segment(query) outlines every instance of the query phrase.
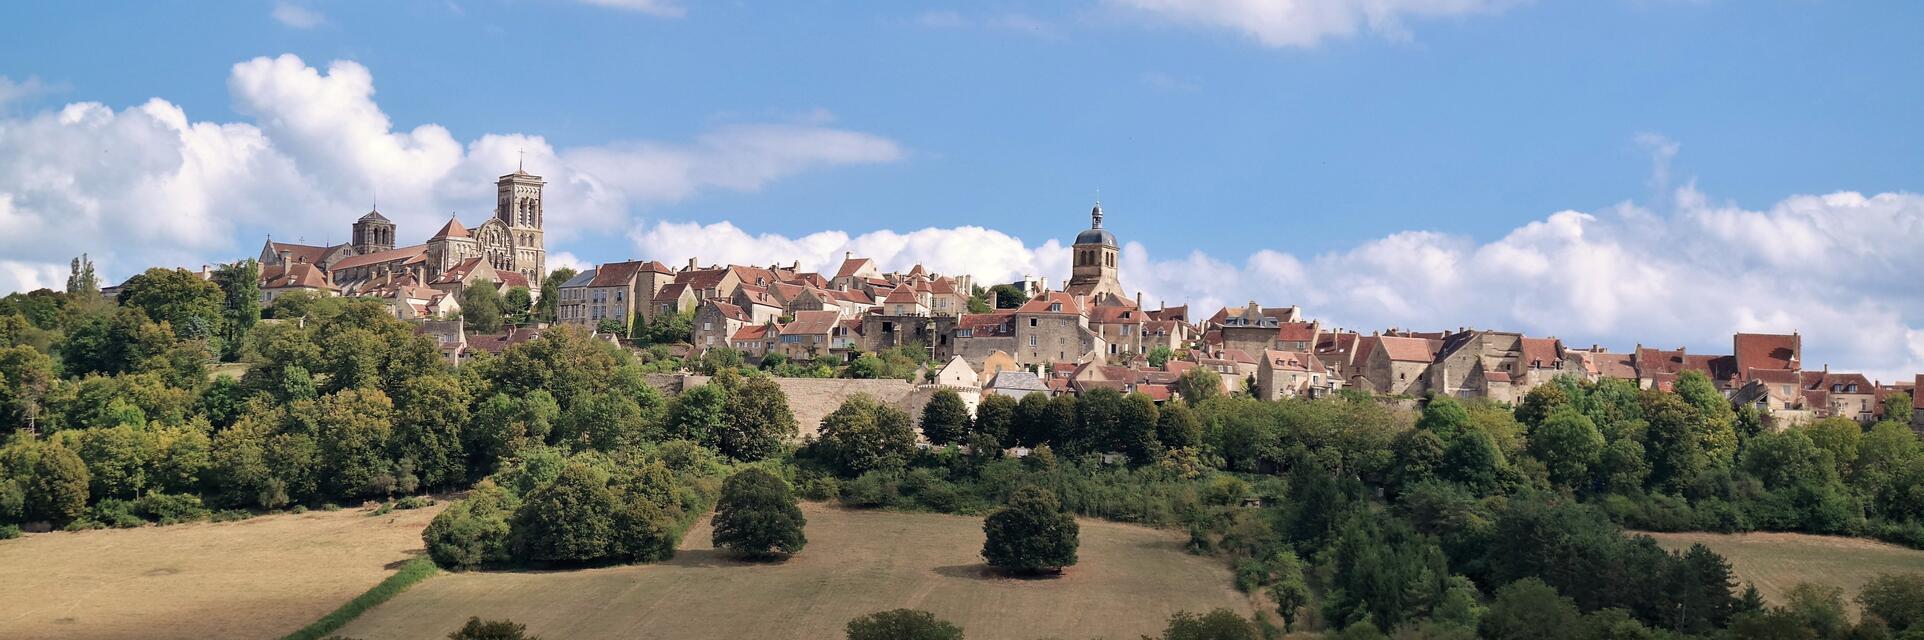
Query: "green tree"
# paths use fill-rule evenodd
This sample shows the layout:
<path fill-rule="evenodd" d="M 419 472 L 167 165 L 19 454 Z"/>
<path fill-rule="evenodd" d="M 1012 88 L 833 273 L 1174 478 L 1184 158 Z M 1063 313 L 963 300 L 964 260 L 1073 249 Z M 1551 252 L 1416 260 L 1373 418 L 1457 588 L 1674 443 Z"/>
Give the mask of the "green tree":
<path fill-rule="evenodd" d="M 850 620 L 846 626 L 846 640 L 962 640 L 964 636 L 962 629 L 925 611 L 909 609 L 897 609 L 869 614 Z"/>
<path fill-rule="evenodd" d="M 518 498 L 491 481 L 484 480 L 475 486 L 466 498 L 451 505 L 433 519 L 423 533 L 424 545 L 430 557 L 441 567 L 452 570 L 462 570 L 507 563 L 510 559 L 510 519 L 518 506 Z"/>
<path fill-rule="evenodd" d="M 921 427 L 923 435 L 933 444 L 942 445 L 964 442 L 971 428 L 971 419 L 966 405 L 957 392 L 951 389 L 945 388 L 936 391 L 923 409 Z"/>
<path fill-rule="evenodd" d="M 533 306 L 533 296 L 527 287 L 516 286 L 508 289 L 501 298 L 503 316 L 505 321 L 519 325 L 527 323 Z M 626 334 L 625 327 L 621 334 Z"/>
<path fill-rule="evenodd" d="M 901 469 L 915 450 L 915 436 L 909 415 L 899 409 L 882 404 L 866 394 L 857 394 L 844 401 L 837 409 L 822 419 L 815 445 L 822 455 L 846 477 L 855 477 L 871 471 Z"/>
<path fill-rule="evenodd" d="M 1601 458 L 1606 445 L 1603 437 L 1588 417 L 1567 405 L 1542 418 L 1529 439 L 1529 451 L 1547 467 L 1552 481 L 1560 486 L 1582 491 L 1588 489 L 1592 468 Z M 1556 385 L 1543 385 L 1538 388 L 1556 388 Z"/>
<path fill-rule="evenodd" d="M 584 464 L 568 464 L 554 480 L 531 491 L 514 514 L 511 524 L 514 555 L 519 559 L 542 564 L 573 565 L 604 563 L 615 557 L 618 533 L 614 515 L 621 507 L 614 493 L 609 489 L 605 475 Z"/>
<path fill-rule="evenodd" d="M 1882 401 L 1884 412 L 1884 421 L 1900 424 L 1910 424 L 1913 420 L 1913 399 L 1911 393 L 1902 391 L 1889 394 Z"/>
<path fill-rule="evenodd" d="M 1123 398 L 1120 408 L 1119 429 L 1113 433 L 1114 445 L 1137 464 L 1147 464 L 1163 458 L 1165 450 L 1159 438 L 1159 415 L 1157 407 L 1146 394 L 1134 392 Z"/>
<path fill-rule="evenodd" d="M 411 460 L 423 486 L 436 488 L 453 486 L 467 478 L 464 428 L 470 421 L 471 396 L 457 378 L 447 374 L 434 374 L 410 378 L 404 383 L 399 397 L 392 443 L 394 460 Z"/>
<path fill-rule="evenodd" d="M 780 478 L 759 468 L 749 468 L 730 476 L 724 483 L 713 520 L 712 544 L 738 554 L 756 558 L 783 556 L 800 552 L 807 542 L 803 532 L 806 520 L 786 482 Z"/>
<path fill-rule="evenodd" d="M 1223 396 L 1223 384 L 1220 374 L 1197 365 L 1184 371 L 1177 377 L 1176 390 L 1191 407 L 1197 406 L 1212 398 Z"/>
<path fill-rule="evenodd" d="M 1182 449 L 1201 445 L 1203 428 L 1195 413 L 1186 403 L 1167 402 L 1159 410 L 1157 428 L 1157 438 L 1166 450 Z"/>
<path fill-rule="evenodd" d="M 1482 430 L 1470 429 L 1449 440 L 1444 453 L 1442 469 L 1448 479 L 1462 483 L 1478 494 L 1487 494 L 1496 491 L 1508 465 L 1492 437 Z"/>
<path fill-rule="evenodd" d="M 1866 615 L 1882 620 L 1893 634 L 1903 634 L 1915 628 L 1924 628 L 1924 574 L 1914 573 L 1898 573 L 1894 574 L 1881 574 L 1868 581 L 1860 590 L 1855 599 Z"/>
<path fill-rule="evenodd" d="M 1153 368 L 1160 369 L 1173 357 L 1174 353 L 1167 345 L 1158 345 L 1150 350 L 1146 355 L 1146 360 L 1149 366 Z"/>
<path fill-rule="evenodd" d="M 1018 407 L 1018 401 L 1010 396 L 991 393 L 982 397 L 977 408 L 973 428 L 974 433 L 986 436 L 1004 448 L 1014 446 L 1014 429 Z"/>
<path fill-rule="evenodd" d="M 1160 639 L 1165 640 L 1256 640 L 1262 636 L 1251 622 L 1230 610 L 1219 608 L 1206 614 L 1198 615 L 1185 611 L 1180 611 L 1172 615 Z"/>
<path fill-rule="evenodd" d="M 1295 625 L 1303 608 L 1311 603 L 1311 592 L 1304 574 L 1302 563 L 1294 552 L 1285 550 L 1277 553 L 1269 563 L 1272 574 L 1272 581 L 1268 589 L 1268 594 L 1284 622 L 1284 631 L 1290 631 Z"/>
<path fill-rule="evenodd" d="M 99 284 L 93 264 L 86 254 L 72 260 L 70 276 L 66 284 L 65 292 L 69 295 L 91 297 L 99 295 Z"/>
<path fill-rule="evenodd" d="M 503 312 L 503 303 L 493 282 L 480 279 L 464 288 L 460 296 L 461 315 L 468 330 L 483 333 L 493 333 L 501 330 L 504 321 Z"/>
<path fill-rule="evenodd" d="M 666 422 L 667 437 L 674 439 L 684 439 L 699 442 L 713 446 L 725 430 L 729 429 L 731 418 L 727 413 L 730 402 L 729 391 L 724 384 L 712 382 L 688 389 L 669 403 Z"/>
<path fill-rule="evenodd" d="M 1697 410 L 1701 421 L 1698 428 L 1697 445 L 1709 468 L 1727 468 L 1734 462 L 1738 447 L 1736 428 L 1736 414 L 1730 402 L 1708 377 L 1701 372 L 1692 370 L 1680 373 L 1675 384 L 1676 393 Z"/>
<path fill-rule="evenodd" d="M 560 298 L 560 286 L 576 276 L 578 272 L 571 268 L 561 267 L 550 272 L 542 281 L 540 285 L 540 294 L 535 313 L 536 318 L 542 322 L 554 323 L 558 315 L 558 306 Z"/>
<path fill-rule="evenodd" d="M 89 493 L 90 475 L 82 459 L 63 445 L 48 443 L 37 447 L 37 456 L 24 490 L 24 510 L 29 521 L 46 521 L 58 527 L 80 518 L 85 512 Z"/>
<path fill-rule="evenodd" d="M 33 429 L 38 427 L 45 400 L 58 379 L 52 358 L 30 347 L 22 345 L 9 348 L 0 348 L 0 425 Z"/>
<path fill-rule="evenodd" d="M 378 389 L 348 389 L 324 397 L 317 401 L 297 403 L 290 409 L 290 416 L 312 421 L 313 440 L 319 445 L 320 478 L 328 495 L 354 498 L 390 495 L 394 490 L 411 491 L 412 487 L 404 487 L 388 454 L 388 443 L 393 431 L 393 408 L 391 400 Z"/>
<path fill-rule="evenodd" d="M 990 291 L 994 294 L 996 309 L 1012 309 L 1019 308 L 1029 300 L 1027 293 L 1020 288 L 1011 284 L 999 284 L 991 287 Z"/>
<path fill-rule="evenodd" d="M 986 541 L 981 554 L 991 566 L 1020 573 L 1059 572 L 1065 567 L 1076 564 L 1079 528 L 1073 517 L 1063 512 L 1055 494 L 1039 487 L 1025 486 L 1012 493 L 1005 507 L 988 516 L 984 524 Z"/>
<path fill-rule="evenodd" d="M 225 298 L 219 286 L 183 269 L 153 268 L 131 278 L 123 285 L 118 295 L 118 303 L 139 309 L 156 322 L 168 324 L 177 338 L 186 340 L 203 339 L 216 342 L 223 331 L 222 322 Z"/>
<path fill-rule="evenodd" d="M 542 388 L 519 397 L 497 392 L 477 405 L 472 414 L 472 418 L 463 432 L 469 460 L 479 468 L 491 468 L 493 461 L 503 458 L 527 445 L 545 442 L 551 430 L 560 417 L 560 408 L 549 392 Z"/>
<path fill-rule="evenodd" d="M 1601 455 L 1596 468 L 1600 480 L 1607 491 L 1614 493 L 1629 493 L 1641 490 L 1650 472 L 1650 468 L 1644 457 L 1644 446 L 1635 440 L 1625 437 L 1609 443 Z"/>
<path fill-rule="evenodd" d="M 539 636 L 527 636 L 525 626 L 505 619 L 484 621 L 476 617 L 471 617 L 465 625 L 447 636 L 448 640 L 539 640 Z"/>
<path fill-rule="evenodd" d="M 150 485 L 149 472 L 159 461 L 161 455 L 160 444 L 154 433 L 148 431 L 144 422 L 105 428 L 86 429 L 81 435 L 76 453 L 86 465 L 90 478 L 90 494 L 95 499 L 109 498 L 130 499 L 140 496 Z"/>
<path fill-rule="evenodd" d="M 1581 616 L 1574 602 L 1537 578 L 1532 577 L 1513 582 L 1500 588 L 1480 621 L 1479 636 L 1493 640 L 1534 640 L 1542 638 L 1562 637 L 1578 627 Z"/>
<path fill-rule="evenodd" d="M 1852 475 L 1852 467 L 1859 456 L 1859 446 L 1863 436 L 1863 427 L 1853 420 L 1847 418 L 1833 417 L 1819 420 L 1803 428 L 1814 445 L 1830 452 L 1835 471 L 1835 477 L 1846 478 Z"/>
<path fill-rule="evenodd" d="M 1515 410 L 1516 420 L 1533 429 L 1541 425 L 1544 420 L 1563 408 L 1575 406 L 1562 384 L 1551 383 L 1539 385 L 1531 389 Z"/>
<path fill-rule="evenodd" d="M 553 432 L 553 440 L 557 445 L 608 452 L 616 451 L 646 441 L 650 426 L 636 400 L 619 393 L 606 391 L 579 398 L 563 411 Z"/>
<path fill-rule="evenodd" d="M 783 444 L 797 434 L 798 426 L 790 408 L 786 394 L 773 378 L 761 375 L 744 378 L 728 390 L 725 403 L 726 423 L 714 435 L 715 446 L 722 453 L 736 460 L 751 461 L 766 459 L 780 452 Z"/>
<path fill-rule="evenodd" d="M 220 339 L 223 360 L 232 361 L 237 359 L 248 335 L 260 319 L 260 265 L 256 260 L 247 259 L 224 265 L 214 271 L 213 280 L 222 292 L 222 332 Z"/>
<path fill-rule="evenodd" d="M 1472 421 L 1468 410 L 1456 398 L 1445 395 L 1434 395 L 1426 402 L 1416 426 L 1435 433 L 1446 442 L 1453 442 L 1457 435 L 1469 429 Z"/>

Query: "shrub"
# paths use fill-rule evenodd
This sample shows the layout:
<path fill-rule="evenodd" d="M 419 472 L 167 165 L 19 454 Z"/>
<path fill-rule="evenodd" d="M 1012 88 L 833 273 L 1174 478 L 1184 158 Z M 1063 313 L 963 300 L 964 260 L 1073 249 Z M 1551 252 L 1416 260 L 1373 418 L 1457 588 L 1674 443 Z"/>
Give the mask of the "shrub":
<path fill-rule="evenodd" d="M 164 525 L 201 520 L 211 515 L 198 496 L 187 494 L 162 494 L 156 493 L 142 496 L 133 502 L 134 513 L 145 519 Z"/>
<path fill-rule="evenodd" d="M 472 616 L 462 628 L 447 635 L 448 640 L 539 640 L 538 637 L 525 635 L 525 625 L 515 623 L 510 620 L 485 621 Z"/>
<path fill-rule="evenodd" d="M 806 545 L 804 530 L 806 520 L 784 480 L 760 469 L 750 468 L 730 476 L 724 484 L 713 521 L 712 541 L 714 546 L 752 557 L 764 557 L 797 553 Z"/>
<path fill-rule="evenodd" d="M 395 509 L 407 510 L 423 508 L 431 506 L 437 503 L 433 498 L 425 496 L 408 496 L 393 502 Z"/>
<path fill-rule="evenodd" d="M 105 527 L 120 528 L 131 528 L 145 525 L 146 521 L 134 513 L 134 506 L 131 501 L 109 498 L 98 501 L 88 509 L 86 519 Z"/>
<path fill-rule="evenodd" d="M 440 566 L 454 571 L 504 563 L 510 559 L 510 531 L 509 518 L 515 511 L 515 498 L 504 489 L 485 480 L 476 486 L 467 499 L 454 504 L 436 516 L 422 534 L 429 556 Z"/>
<path fill-rule="evenodd" d="M 606 562 L 614 556 L 617 534 L 614 515 L 621 505 L 607 486 L 605 475 L 577 462 L 566 467 L 555 480 L 531 491 L 516 511 L 511 524 L 514 554 L 517 559 L 546 564 L 582 564 Z"/>
<path fill-rule="evenodd" d="M 0 540 L 5 540 L 17 538 L 22 535 L 21 529 L 17 525 L 8 524 L 4 525 L 0 525 Z"/>
<path fill-rule="evenodd" d="M 964 636 L 961 627 L 935 617 L 931 612 L 909 609 L 895 609 L 871 614 L 853 619 L 846 625 L 846 636 L 848 640 L 962 640 Z"/>
<path fill-rule="evenodd" d="M 1036 487 L 1023 487 L 1010 496 L 1007 506 L 988 517 L 983 525 L 986 539 L 982 555 L 991 566 L 1024 573 L 1059 570 L 1076 563 L 1079 527 L 1073 518 L 1061 510 L 1060 504 L 1052 493 Z"/>
<path fill-rule="evenodd" d="M 1254 624 L 1228 609 L 1219 608 L 1200 616 L 1183 610 L 1171 616 L 1168 626 L 1160 637 L 1164 640 L 1257 640 L 1260 636 Z"/>
<path fill-rule="evenodd" d="M 871 471 L 841 486 L 842 501 L 849 506 L 861 508 L 878 508 L 891 506 L 899 500 L 900 480 L 897 474 L 887 471 Z"/>
<path fill-rule="evenodd" d="M 29 520 L 47 521 L 57 526 L 67 524 L 85 514 L 90 478 L 88 471 L 79 457 L 65 447 L 55 444 L 41 447 L 25 491 L 25 511 Z"/>
<path fill-rule="evenodd" d="M 813 501 L 824 501 L 838 497 L 841 493 L 841 486 L 839 481 L 831 476 L 810 474 L 800 480 L 798 492 L 802 498 Z"/>

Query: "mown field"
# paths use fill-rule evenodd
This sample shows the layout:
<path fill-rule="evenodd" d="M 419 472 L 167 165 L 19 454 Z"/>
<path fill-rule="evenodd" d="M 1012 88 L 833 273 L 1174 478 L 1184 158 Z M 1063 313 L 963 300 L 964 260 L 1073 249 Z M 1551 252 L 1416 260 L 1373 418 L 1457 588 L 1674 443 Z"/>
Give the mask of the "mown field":
<path fill-rule="evenodd" d="M 1874 541 L 1852 538 L 1783 533 L 1716 534 L 1711 533 L 1648 533 L 1665 549 L 1680 550 L 1700 542 L 1728 559 L 1738 580 L 1755 584 L 1765 598 L 1774 603 L 1783 604 L 1785 594 L 1800 581 L 1842 587 L 1849 609 L 1855 615 L 1858 607 L 1851 600 L 1863 584 L 1880 573 L 1924 572 L 1924 552 Z"/>
<path fill-rule="evenodd" d="M 423 553 L 420 533 L 441 506 L 372 516 L 363 509 L 266 516 L 230 523 L 201 523 L 131 529 L 39 534 L 0 542 L 0 638 L 274 638 L 297 630 L 380 582 L 408 559 Z"/>
<path fill-rule="evenodd" d="M 748 564 L 725 558 L 711 547 L 706 522 L 691 529 L 675 559 L 661 564 L 556 572 L 489 572 L 442 575 L 428 580 L 360 617 L 338 633 L 366 640 L 441 637 L 472 615 L 509 619 L 528 625 L 528 633 L 550 638 L 839 638 L 847 619 L 874 611 L 903 607 L 926 609 L 963 626 L 970 638 L 1134 638 L 1159 631 L 1173 612 L 1228 607 L 1248 616 L 1253 601 L 1233 589 L 1230 573 L 1219 559 L 1187 555 L 1180 533 L 1083 519 L 1079 564 L 1057 579 L 1019 580 L 986 574 L 978 554 L 982 542 L 981 519 L 948 515 L 858 511 L 805 503 L 809 544 L 803 553 L 782 564 Z"/>

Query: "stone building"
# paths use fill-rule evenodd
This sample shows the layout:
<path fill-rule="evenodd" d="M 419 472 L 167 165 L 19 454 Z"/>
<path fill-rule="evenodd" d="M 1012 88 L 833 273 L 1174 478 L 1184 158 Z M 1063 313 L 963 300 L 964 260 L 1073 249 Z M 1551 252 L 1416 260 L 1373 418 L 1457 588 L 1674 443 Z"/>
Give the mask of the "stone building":
<path fill-rule="evenodd" d="M 1105 341 L 1089 328 L 1082 301 L 1076 296 L 1063 292 L 1048 292 L 1029 301 L 1017 309 L 1014 313 L 1017 349 L 1013 354 L 1022 365 L 1034 365 L 1055 362 L 1075 362 L 1101 357 L 1107 350 Z"/>
<path fill-rule="evenodd" d="M 1114 235 L 1102 227 L 1104 215 L 1099 202 L 1091 209 L 1091 227 L 1077 235 L 1073 245 L 1072 276 L 1062 292 L 1081 297 L 1097 306 L 1129 304 L 1119 281 L 1119 246 Z"/>

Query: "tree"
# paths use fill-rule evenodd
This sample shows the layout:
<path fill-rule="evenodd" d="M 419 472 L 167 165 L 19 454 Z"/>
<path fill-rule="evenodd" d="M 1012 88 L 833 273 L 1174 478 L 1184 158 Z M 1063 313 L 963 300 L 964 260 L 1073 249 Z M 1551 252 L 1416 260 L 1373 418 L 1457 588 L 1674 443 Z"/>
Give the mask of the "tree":
<path fill-rule="evenodd" d="M 1135 464 L 1147 464 L 1163 458 L 1165 450 L 1159 438 L 1159 416 L 1157 407 L 1147 395 L 1139 392 L 1133 392 L 1123 398 L 1120 408 L 1119 429 L 1113 432 L 1113 445 L 1127 455 Z"/>
<path fill-rule="evenodd" d="M 616 451 L 643 442 L 651 426 L 645 418 L 639 405 L 634 399 L 612 391 L 604 391 L 579 398 L 563 411 L 554 431 L 553 441 L 558 445 L 608 452 Z"/>
<path fill-rule="evenodd" d="M 1262 637 L 1251 623 L 1234 612 L 1227 609 L 1219 608 L 1201 616 L 1184 610 L 1173 614 L 1160 638 L 1164 640 L 1256 640 Z"/>
<path fill-rule="evenodd" d="M 1457 435 L 1470 428 L 1471 422 L 1470 414 L 1458 400 L 1453 397 L 1445 395 L 1434 395 L 1426 402 L 1416 427 L 1435 433 L 1446 442 L 1453 442 Z"/>
<path fill-rule="evenodd" d="M 999 284 L 991 287 L 990 291 L 994 294 L 995 307 L 999 309 L 1012 309 L 1019 308 L 1029 300 L 1029 296 L 1022 288 L 1009 284 Z"/>
<path fill-rule="evenodd" d="M 915 436 L 909 415 L 899 409 L 882 404 L 866 394 L 858 394 L 851 397 L 821 421 L 816 447 L 828 461 L 848 477 L 855 477 L 871 471 L 903 468 L 915 450 Z"/>
<path fill-rule="evenodd" d="M 1192 408 L 1212 398 L 1223 395 L 1223 384 L 1220 374 L 1198 366 L 1182 371 L 1177 380 L 1177 391 Z"/>
<path fill-rule="evenodd" d="M 560 298 L 559 287 L 576 276 L 578 272 L 571 268 L 561 267 L 550 272 L 543 280 L 540 285 L 540 293 L 535 313 L 539 321 L 551 323 L 556 321 L 558 314 L 558 306 Z"/>
<path fill-rule="evenodd" d="M 1276 554 L 1269 563 L 1273 579 L 1267 592 L 1284 622 L 1284 631 L 1290 631 L 1295 624 L 1303 607 L 1309 606 L 1311 599 L 1311 592 L 1304 575 L 1302 563 L 1295 553 L 1285 550 Z"/>
<path fill-rule="evenodd" d="M 515 558 L 537 563 L 575 565 L 607 562 L 614 557 L 618 534 L 613 514 L 622 507 L 609 487 L 605 475 L 583 464 L 568 464 L 554 480 L 531 491 L 515 513 L 511 525 Z"/>
<path fill-rule="evenodd" d="M 729 389 L 726 398 L 726 423 L 714 434 L 715 446 L 720 452 L 736 460 L 745 461 L 762 460 L 778 453 L 784 443 L 796 435 L 798 427 L 789 405 L 786 394 L 772 377 L 761 375 L 746 378 Z M 735 380 L 731 376 L 717 380 Z"/>
<path fill-rule="evenodd" d="M 218 340 L 222 332 L 222 321 L 225 298 L 219 286 L 183 269 L 153 268 L 131 278 L 122 286 L 117 299 L 121 305 L 139 309 L 155 322 L 168 324 L 177 338 L 189 340 L 196 339 Z"/>
<path fill-rule="evenodd" d="M 1588 417 L 1566 405 L 1541 419 L 1529 439 L 1529 451 L 1546 466 L 1553 482 L 1560 486 L 1580 490 L 1588 490 L 1592 468 L 1602 456 L 1606 444 L 1602 435 Z M 1556 385 L 1543 385 L 1538 388 L 1556 388 Z"/>
<path fill-rule="evenodd" d="M 411 492 L 412 487 L 404 487 L 388 454 L 388 444 L 393 431 L 393 409 L 391 400 L 379 389 L 348 389 L 324 397 L 317 401 L 296 403 L 289 411 L 290 417 L 298 421 L 311 421 L 312 438 L 319 446 L 320 477 L 328 495 L 356 498 L 388 495 L 398 489 Z"/>
<path fill-rule="evenodd" d="M 1158 345 L 1150 350 L 1146 355 L 1146 360 L 1149 366 L 1153 368 L 1160 369 L 1174 356 L 1173 352 L 1167 345 Z"/>
<path fill-rule="evenodd" d="M 981 554 L 991 566 L 1020 573 L 1057 572 L 1076 563 L 1079 528 L 1073 517 L 1063 512 L 1055 495 L 1045 489 L 1026 485 L 1012 493 L 1005 507 L 988 516 L 984 524 L 986 541 Z"/>
<path fill-rule="evenodd" d="M 462 570 L 505 563 L 510 560 L 510 519 L 518 505 L 518 500 L 511 493 L 490 481 L 485 480 L 476 485 L 467 498 L 452 505 L 436 516 L 424 531 L 422 537 L 429 556 L 441 567 L 452 570 Z"/>
<path fill-rule="evenodd" d="M 1487 494 L 1496 491 L 1507 463 L 1492 437 L 1486 432 L 1476 429 L 1470 429 L 1446 440 L 1448 444 L 1444 452 L 1442 469 L 1446 478 L 1462 483 L 1478 494 Z"/>
<path fill-rule="evenodd" d="M 246 259 L 229 264 L 223 265 L 214 271 L 213 280 L 222 292 L 223 298 L 222 312 L 221 355 L 223 360 L 232 361 L 238 359 L 243 343 L 260 318 L 260 265 L 255 259 Z"/>
<path fill-rule="evenodd" d="M 67 281 L 65 291 L 70 295 L 91 297 L 99 295 L 99 286 L 93 264 L 87 254 L 72 259 L 70 276 Z"/>
<path fill-rule="evenodd" d="M 807 542 L 803 532 L 806 520 L 786 482 L 773 474 L 758 468 L 748 468 L 731 476 L 724 482 L 713 520 L 712 544 L 744 556 L 759 558 L 784 556 L 800 552 Z"/>
<path fill-rule="evenodd" d="M 1736 428 L 1736 415 L 1728 398 L 1719 391 L 1706 374 L 1690 369 L 1679 374 L 1674 386 L 1676 394 L 1697 410 L 1699 418 L 1696 444 L 1702 456 L 1706 458 L 1707 468 L 1726 468 L 1734 461 L 1738 447 Z"/>
<path fill-rule="evenodd" d="M 966 405 L 955 390 L 944 388 L 935 392 L 923 410 L 921 427 L 923 435 L 931 444 L 942 445 L 963 442 L 971 428 L 970 416 Z"/>
<path fill-rule="evenodd" d="M 1019 401 L 1009 396 L 990 392 L 982 397 L 977 408 L 973 428 L 974 433 L 989 437 L 1001 448 L 1014 446 L 1013 436 Z"/>
<path fill-rule="evenodd" d="M 1559 410 L 1573 406 L 1568 393 L 1561 384 L 1540 384 L 1528 392 L 1515 411 L 1516 419 L 1533 430 L 1547 418 Z"/>
<path fill-rule="evenodd" d="M 79 518 L 85 513 L 89 493 L 90 475 L 82 459 L 62 445 L 49 443 L 38 446 L 38 457 L 33 466 L 25 488 L 24 507 L 27 518 L 31 521 L 45 521 L 59 527 Z"/>
<path fill-rule="evenodd" d="M 1910 424 L 1913 420 L 1913 403 L 1911 393 L 1907 392 L 1893 392 L 1885 397 L 1882 402 L 1884 410 L 1884 421 L 1900 424 Z"/>
<path fill-rule="evenodd" d="M 909 609 L 896 609 L 869 614 L 850 620 L 846 626 L 846 640 L 962 640 L 964 636 L 962 629 L 925 611 Z"/>
<path fill-rule="evenodd" d="M 464 428 L 470 421 L 470 395 L 454 376 L 442 373 L 410 378 L 403 383 L 392 440 L 394 460 L 411 460 L 423 487 L 451 487 L 467 477 Z"/>
<path fill-rule="evenodd" d="M 729 428 L 731 417 L 727 414 L 730 402 L 729 391 L 724 384 L 712 381 L 685 391 L 669 403 L 666 420 L 666 434 L 668 438 L 689 440 L 713 446 L 723 432 Z"/>
<path fill-rule="evenodd" d="M 1537 578 L 1531 577 L 1510 583 L 1499 589 L 1480 622 L 1479 636 L 1493 640 L 1533 640 L 1541 638 L 1563 637 L 1578 626 L 1581 616 L 1574 602 Z"/>
<path fill-rule="evenodd" d="M 504 320 L 514 324 L 527 324 L 533 303 L 533 298 L 528 288 L 517 286 L 509 288 L 501 298 Z M 623 327 L 622 335 L 626 334 L 626 327 Z"/>
<path fill-rule="evenodd" d="M 525 625 L 515 623 L 510 620 L 484 621 L 476 617 L 471 617 L 461 629 L 452 632 L 447 636 L 448 640 L 540 640 L 538 636 L 527 636 Z"/>
<path fill-rule="evenodd" d="M 1194 447 L 1200 444 L 1202 439 L 1202 426 L 1194 411 L 1185 403 L 1171 402 L 1163 405 L 1159 410 L 1156 436 L 1166 450 Z"/>
<path fill-rule="evenodd" d="M 28 346 L 21 345 L 8 348 L 0 348 L 0 425 L 37 429 L 44 401 L 58 379 L 54 362 L 50 357 Z"/>
<path fill-rule="evenodd" d="M 1881 574 L 1868 581 L 1860 590 L 1855 600 L 1867 615 L 1881 619 L 1893 634 L 1901 634 L 1924 625 L 1924 574 L 1914 573 Z"/>
<path fill-rule="evenodd" d="M 461 314 L 468 330 L 483 333 L 492 333 L 501 330 L 504 321 L 502 309 L 503 305 L 495 284 L 486 280 L 479 280 L 464 288 L 460 297 Z"/>

